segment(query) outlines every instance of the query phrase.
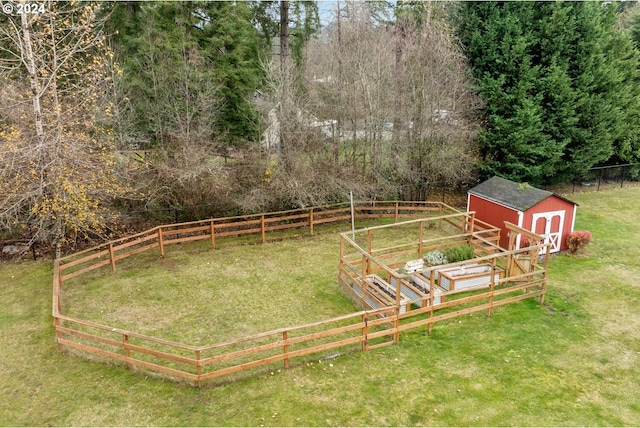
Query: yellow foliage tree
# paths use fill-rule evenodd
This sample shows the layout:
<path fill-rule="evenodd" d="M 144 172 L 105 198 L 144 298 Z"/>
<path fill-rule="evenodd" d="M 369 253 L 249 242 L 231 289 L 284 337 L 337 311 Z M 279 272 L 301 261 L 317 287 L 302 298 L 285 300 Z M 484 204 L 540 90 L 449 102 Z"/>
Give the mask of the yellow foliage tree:
<path fill-rule="evenodd" d="M 112 106 L 109 102 L 112 54 L 105 42 L 98 13 L 99 4 L 80 2 L 48 2 L 36 13 L 9 14 L 0 24 L 0 93 L 3 102 L 0 111 L 0 220 L 4 229 L 12 229 L 26 225 L 31 228 L 34 240 L 51 244 L 59 258 L 61 244 L 73 242 L 79 236 L 100 235 L 114 218 L 112 208 L 114 199 L 129 192 L 119 172 L 110 122 Z"/>

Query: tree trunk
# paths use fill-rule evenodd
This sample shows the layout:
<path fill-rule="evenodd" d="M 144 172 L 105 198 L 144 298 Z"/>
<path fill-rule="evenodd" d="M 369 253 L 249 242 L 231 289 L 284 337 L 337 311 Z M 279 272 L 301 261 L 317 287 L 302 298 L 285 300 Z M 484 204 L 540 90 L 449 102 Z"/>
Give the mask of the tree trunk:
<path fill-rule="evenodd" d="M 288 96 L 289 88 L 289 21 L 289 1 L 280 1 L 280 60 L 282 85 L 280 101 L 279 134 L 280 150 L 282 155 L 281 159 L 283 167 L 286 172 L 289 168 L 288 149 L 288 143 L 284 136 L 287 132 L 286 129 L 289 112 L 288 108 L 289 102 Z"/>
<path fill-rule="evenodd" d="M 40 196 L 43 197 L 50 191 L 47 188 L 47 167 L 50 162 L 50 158 L 47 147 L 44 134 L 41 103 L 42 90 L 38 78 L 38 69 L 33 51 L 30 28 L 28 20 L 28 14 L 21 14 L 21 28 L 23 32 L 23 45 L 24 58 L 23 60 L 28 72 L 32 94 L 34 122 L 37 139 L 37 145 L 36 149 L 39 166 L 38 166 L 40 186 L 39 187 Z M 60 257 L 60 229 L 58 226 L 52 235 L 51 243 L 53 248 L 55 248 L 55 259 Z M 54 73 L 56 64 L 53 67 Z"/>
<path fill-rule="evenodd" d="M 37 73 L 37 68 L 35 63 L 28 21 L 28 14 L 21 14 L 21 25 L 23 32 L 23 37 L 25 57 L 24 59 L 26 67 L 28 71 L 31 89 L 33 93 L 33 107 L 36 131 L 40 148 L 44 148 L 44 136 L 40 99 L 41 93 Z"/>
<path fill-rule="evenodd" d="M 288 31 L 289 23 L 289 1 L 280 1 L 280 47 L 281 69 L 284 77 L 287 70 L 289 51 L 289 29 Z"/>

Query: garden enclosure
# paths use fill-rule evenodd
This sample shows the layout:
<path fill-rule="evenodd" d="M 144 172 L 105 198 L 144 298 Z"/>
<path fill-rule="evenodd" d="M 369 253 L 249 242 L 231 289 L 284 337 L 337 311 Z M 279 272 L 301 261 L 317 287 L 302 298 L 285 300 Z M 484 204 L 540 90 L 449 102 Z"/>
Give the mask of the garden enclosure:
<path fill-rule="evenodd" d="M 507 249 L 499 247 L 500 229 L 475 219 L 474 212 L 459 212 L 440 216 L 363 229 L 356 234 L 341 233 L 340 283 L 350 296 L 365 309 L 377 309 L 390 306 L 398 307 L 397 318 L 401 320 L 398 332 L 425 325 L 430 332 L 434 322 L 483 310 L 490 315 L 494 307 L 532 297 L 539 297 L 542 304 L 546 290 L 549 250 L 549 244 L 543 244 L 544 238 L 510 223 L 505 223 L 509 233 L 509 245 Z M 472 259 L 432 266 L 422 264 L 425 253 L 468 245 L 473 249 Z M 531 246 L 515 249 L 518 236 L 525 236 Z M 428 315 L 423 320 L 415 319 L 422 314 Z"/>

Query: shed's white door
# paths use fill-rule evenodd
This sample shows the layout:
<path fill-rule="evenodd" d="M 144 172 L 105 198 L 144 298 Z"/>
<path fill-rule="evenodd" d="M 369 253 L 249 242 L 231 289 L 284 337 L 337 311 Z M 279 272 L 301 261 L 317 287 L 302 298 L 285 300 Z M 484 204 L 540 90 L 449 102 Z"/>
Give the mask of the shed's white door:
<path fill-rule="evenodd" d="M 555 211 L 551 212 L 532 214 L 532 232 L 544 236 L 545 241 L 543 242 L 551 244 L 550 252 L 556 252 L 560 251 L 562 233 L 564 222 L 565 211 Z"/>

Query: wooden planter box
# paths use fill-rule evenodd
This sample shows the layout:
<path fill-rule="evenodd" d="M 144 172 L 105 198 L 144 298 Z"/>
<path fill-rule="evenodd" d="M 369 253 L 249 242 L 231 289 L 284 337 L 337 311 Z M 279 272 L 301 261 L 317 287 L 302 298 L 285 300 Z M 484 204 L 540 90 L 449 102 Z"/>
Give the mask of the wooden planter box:
<path fill-rule="evenodd" d="M 438 282 L 439 286 L 448 291 L 479 287 L 488 287 L 491 282 L 491 265 L 475 264 L 465 265 L 447 269 L 438 270 Z M 504 277 L 504 272 L 501 268 L 497 268 L 493 275 L 495 281 Z"/>
<path fill-rule="evenodd" d="M 394 306 L 396 303 L 396 287 L 392 285 L 377 275 L 373 274 L 367 276 L 367 288 L 370 293 L 376 295 L 380 301 L 385 302 L 387 306 Z M 410 304 L 411 298 L 407 296 L 403 293 L 401 287 L 400 304 L 399 313 L 404 313 L 410 310 Z"/>
<path fill-rule="evenodd" d="M 446 271 L 459 269 L 462 266 L 455 266 L 457 267 L 441 268 L 437 268 L 432 271 L 435 276 L 435 280 L 439 280 L 440 276 L 440 272 L 446 272 Z M 479 266 L 479 264 L 474 262 L 470 262 L 472 263 L 466 263 L 463 265 L 465 269 Z M 428 279 L 430 279 L 430 275 L 431 271 L 426 271 L 422 272 L 422 275 Z"/>
<path fill-rule="evenodd" d="M 420 273 L 415 273 L 410 275 L 412 281 L 422 292 L 428 296 L 430 288 L 430 283 L 429 278 Z M 434 285 L 434 294 L 433 305 L 442 303 L 443 299 L 442 295 L 443 291 L 438 287 Z"/>
<path fill-rule="evenodd" d="M 372 309 L 379 309 L 383 307 L 388 306 L 387 304 L 382 302 L 375 297 L 369 294 L 367 294 L 365 298 L 365 303 Z M 351 287 L 355 294 L 360 298 L 362 298 L 362 290 L 360 286 L 352 283 Z"/>
<path fill-rule="evenodd" d="M 401 294 L 402 296 L 407 298 L 412 301 L 417 306 L 421 308 L 429 305 L 427 300 L 429 296 L 429 281 L 425 279 L 422 275 L 414 273 L 409 277 L 412 278 L 408 281 L 404 279 L 400 280 Z M 434 294 L 436 296 L 434 304 L 439 304 L 441 301 L 442 290 L 436 286 Z M 396 285 L 396 279 L 392 277 L 390 283 L 394 288 Z M 417 276 L 422 279 L 416 279 Z"/>

